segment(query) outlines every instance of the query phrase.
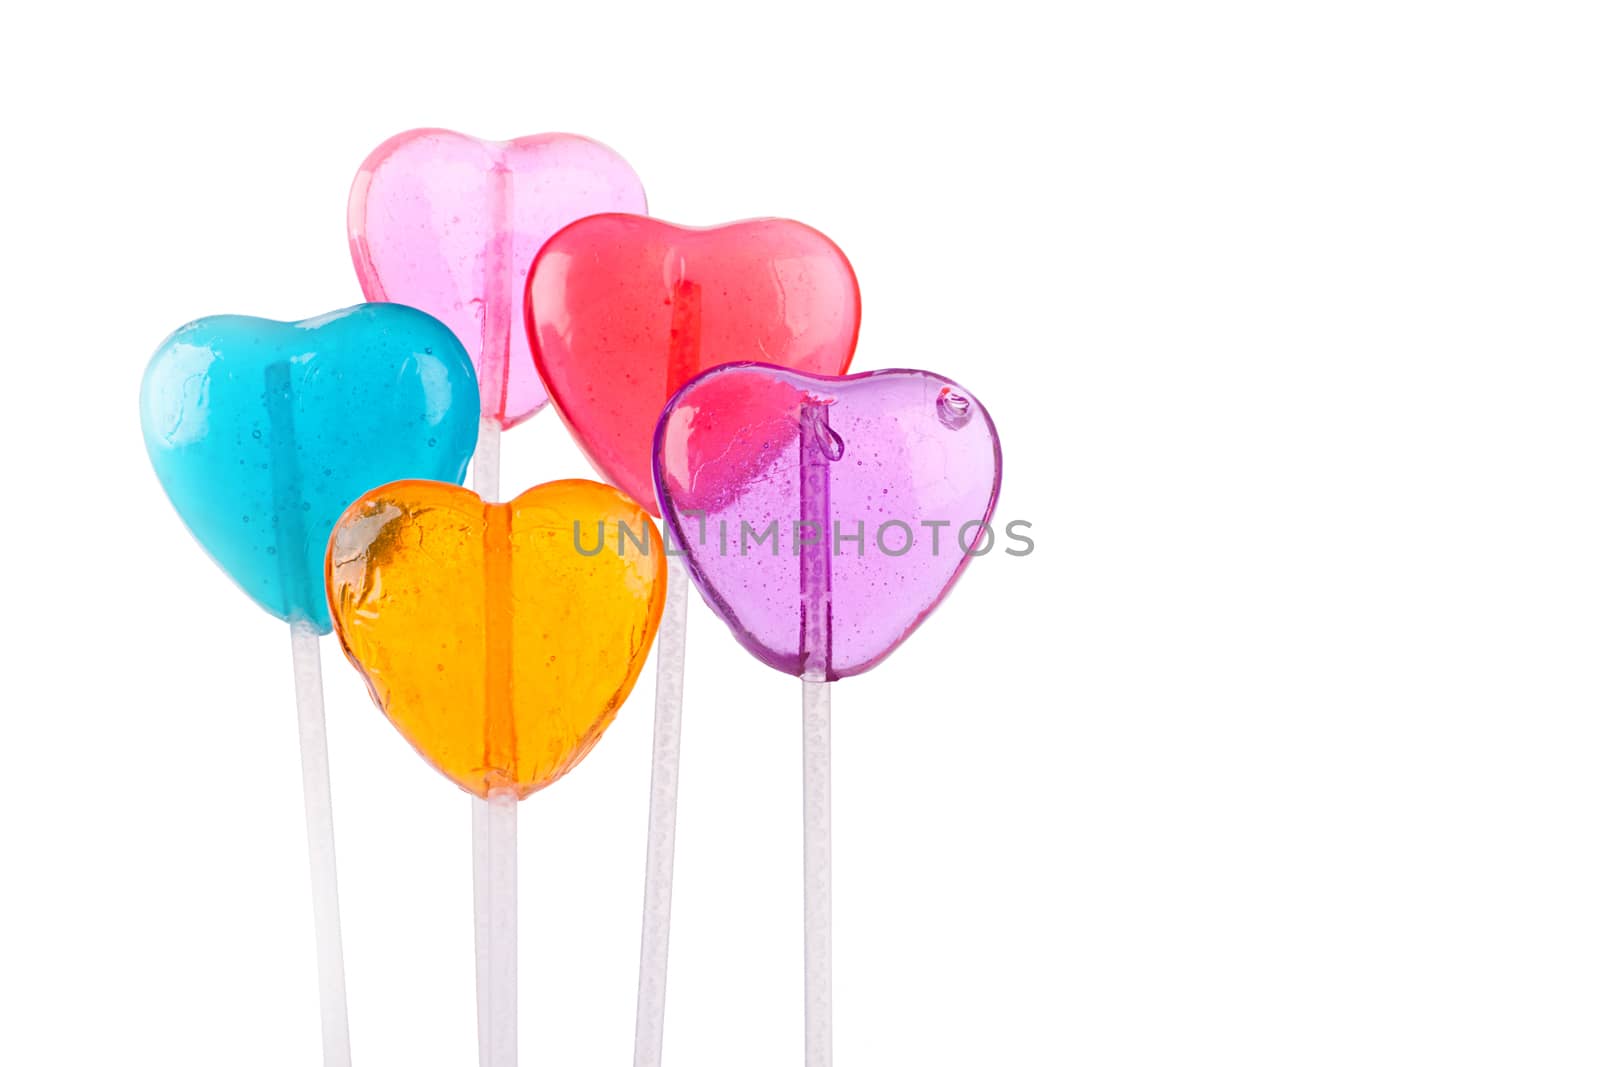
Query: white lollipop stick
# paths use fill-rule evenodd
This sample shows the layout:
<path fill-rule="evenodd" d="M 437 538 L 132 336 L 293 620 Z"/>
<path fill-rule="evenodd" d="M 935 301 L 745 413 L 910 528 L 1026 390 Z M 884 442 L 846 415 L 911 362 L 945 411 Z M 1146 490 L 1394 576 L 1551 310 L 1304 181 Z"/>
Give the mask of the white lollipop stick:
<path fill-rule="evenodd" d="M 481 922 L 486 929 L 486 961 L 487 990 L 480 989 L 480 1014 L 487 1019 L 487 1037 L 480 1035 L 480 1044 L 487 1050 L 487 1067 L 515 1067 L 517 1060 L 518 1007 L 517 856 L 517 795 L 512 791 L 495 791 L 484 804 L 486 886 L 483 892 L 486 915 Z"/>
<path fill-rule="evenodd" d="M 672 898 L 689 577 L 681 556 L 669 553 L 665 603 L 656 646 L 657 666 L 655 719 L 634 1053 L 634 1067 L 659 1067 L 662 1056 Z"/>
<path fill-rule="evenodd" d="M 477 995 L 479 1056 L 480 1067 L 494 1067 L 503 1062 L 514 1063 L 516 1027 L 515 998 L 516 979 L 515 808 L 513 803 L 509 816 L 501 816 L 495 828 L 505 834 L 505 820 L 509 819 L 511 897 L 491 897 L 490 855 L 496 851 L 491 836 L 491 801 L 475 797 L 471 798 L 476 981 Z M 481 418 L 472 471 L 473 490 L 486 502 L 496 501 L 499 495 L 500 427 L 494 417 Z M 491 961 L 497 941 L 504 941 L 508 930 L 511 944 L 510 961 L 511 1010 L 496 1018 L 491 1008 L 498 985 L 492 980 L 498 976 Z M 509 1022 L 512 1061 L 497 1060 L 491 1033 L 501 1033 L 495 1024 Z M 510 910 L 509 922 L 493 922 L 507 906 Z"/>
<path fill-rule="evenodd" d="M 337 876 L 328 750 L 318 631 L 309 623 L 300 619 L 289 624 L 300 742 L 314 925 L 317 948 L 325 1067 L 349 1067 L 351 1059 Z M 311 576 L 303 572 L 303 546 L 308 541 L 298 500 L 294 414 L 289 366 L 286 362 L 270 363 L 265 374 L 267 414 L 279 458 L 272 471 L 273 500 L 279 520 L 275 526 L 280 581 L 285 589 L 308 587 Z M 324 583 L 319 573 L 314 580 L 320 595 Z"/>
<path fill-rule="evenodd" d="M 803 775 L 803 841 L 805 1001 L 805 1067 L 830 1067 L 832 1060 L 831 969 L 831 719 L 830 682 L 805 677 L 802 681 Z"/>
<path fill-rule="evenodd" d="M 689 574 L 680 554 L 669 553 L 666 600 L 657 638 L 657 685 L 636 1023 L 634 1067 L 660 1067 L 663 1042 L 677 809 Z M 703 286 L 681 276 L 674 283 L 667 382 L 670 394 L 673 382 L 681 383 L 694 376 L 699 360 L 702 334 Z"/>
<path fill-rule="evenodd" d="M 801 551 L 799 572 L 801 609 L 803 772 L 803 880 L 805 1000 L 805 1067 L 832 1067 L 831 969 L 831 703 L 827 675 L 831 654 L 831 512 L 829 494 L 830 465 L 829 444 L 837 442 L 829 426 L 828 406 L 821 403 L 807 404 L 802 414 L 799 490 L 800 520 L 813 534 Z"/>
<path fill-rule="evenodd" d="M 499 425 L 491 416 L 480 420 L 478 439 L 472 465 L 472 479 L 474 491 L 487 502 L 497 502 L 499 497 L 500 453 L 500 439 L 501 433 Z"/>
<path fill-rule="evenodd" d="M 349 1067 L 351 1058 L 332 813 L 330 778 L 318 633 L 308 622 L 292 622 L 290 632 L 300 739 L 314 919 L 319 974 L 324 1062 L 327 1067 Z"/>

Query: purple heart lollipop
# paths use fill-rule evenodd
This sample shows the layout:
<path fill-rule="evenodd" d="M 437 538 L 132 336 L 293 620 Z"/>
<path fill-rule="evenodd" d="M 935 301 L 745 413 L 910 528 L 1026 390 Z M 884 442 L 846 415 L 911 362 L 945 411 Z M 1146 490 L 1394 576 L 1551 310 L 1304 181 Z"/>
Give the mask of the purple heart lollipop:
<path fill-rule="evenodd" d="M 884 370 L 840 378 L 816 376 L 756 362 L 718 366 L 685 385 L 664 408 L 655 436 L 654 475 L 669 542 L 683 550 L 693 579 L 707 601 L 749 651 L 776 669 L 802 677 L 831 680 L 864 672 L 891 653 L 941 601 L 973 555 L 987 552 L 994 539 L 988 526 L 1000 485 L 1001 457 L 996 431 L 986 411 L 966 390 L 940 375 L 914 370 Z"/>

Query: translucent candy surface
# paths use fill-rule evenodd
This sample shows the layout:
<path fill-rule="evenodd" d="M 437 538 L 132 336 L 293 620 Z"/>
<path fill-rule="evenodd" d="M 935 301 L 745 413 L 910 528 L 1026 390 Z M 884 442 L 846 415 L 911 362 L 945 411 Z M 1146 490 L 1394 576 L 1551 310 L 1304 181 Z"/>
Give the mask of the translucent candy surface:
<path fill-rule="evenodd" d="M 352 254 L 363 291 L 369 299 L 402 302 L 433 314 L 455 330 L 479 371 L 483 412 L 509 428 L 544 406 L 547 395 L 532 366 L 521 312 L 524 284 L 535 255 L 551 235 L 575 219 L 602 211 L 644 212 L 646 199 L 638 178 L 623 158 L 603 145 L 579 136 L 553 133 L 494 143 L 442 129 L 419 129 L 397 135 L 375 150 L 361 166 L 350 193 L 348 221 Z"/>
<path fill-rule="evenodd" d="M 665 594 L 665 562 L 659 536 L 645 511 L 613 488 L 583 479 L 539 485 L 506 504 L 485 504 L 474 492 L 444 483 L 409 481 L 381 487 L 358 500 L 340 520 L 328 548 L 327 571 L 336 629 L 347 655 L 365 677 L 374 700 L 411 744 L 444 775 L 479 797 L 506 788 L 523 797 L 563 776 L 593 747 L 631 691 L 654 638 Z"/>
<path fill-rule="evenodd" d="M 662 408 L 675 391 L 701 371 L 728 362 L 753 359 L 821 374 L 840 374 L 849 366 L 859 327 L 861 302 L 853 269 L 839 248 L 816 230 L 788 219 L 763 219 L 695 230 L 637 216 L 599 215 L 571 225 L 549 241 L 536 261 L 528 283 L 528 326 L 536 363 L 558 411 L 595 467 L 609 480 L 657 513 L 650 470 L 651 439 Z"/>
<path fill-rule="evenodd" d="M 799 676 L 834 679 L 866 671 L 892 652 L 939 603 L 973 556 L 993 550 L 993 538 L 984 534 L 998 494 L 1001 466 L 998 438 L 988 414 L 972 395 L 944 377 L 916 370 L 884 370 L 843 378 L 825 378 L 758 364 L 735 364 L 711 370 L 686 386 L 663 412 L 654 443 L 654 470 L 670 544 L 685 549 L 691 575 L 709 604 L 746 648 L 772 667 Z"/>
<path fill-rule="evenodd" d="M 322 633 L 330 629 L 322 561 L 333 523 L 352 501 L 371 487 L 408 476 L 461 481 L 474 447 L 478 418 L 478 388 L 468 355 L 447 327 L 420 311 L 394 304 L 365 304 L 293 324 L 243 316 L 219 316 L 191 322 L 171 335 L 151 358 L 141 389 L 141 417 L 146 447 L 161 483 L 186 524 L 209 554 L 256 602 L 279 619 L 311 621 Z"/>

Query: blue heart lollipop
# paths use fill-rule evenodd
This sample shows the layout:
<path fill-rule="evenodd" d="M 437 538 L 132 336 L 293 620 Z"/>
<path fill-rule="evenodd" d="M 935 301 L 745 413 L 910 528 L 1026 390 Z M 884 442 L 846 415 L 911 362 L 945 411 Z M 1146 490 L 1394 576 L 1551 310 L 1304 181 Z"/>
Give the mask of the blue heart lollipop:
<path fill-rule="evenodd" d="M 163 487 L 186 524 L 209 554 L 252 599 L 280 620 L 309 622 L 324 634 L 330 629 L 322 560 L 334 522 L 359 495 L 388 482 L 409 478 L 461 482 L 475 445 L 479 411 L 478 388 L 469 356 L 448 327 L 421 311 L 398 304 L 371 303 L 292 323 L 242 316 L 220 316 L 198 320 L 175 331 L 152 356 L 141 389 L 141 416 L 146 447 Z"/>

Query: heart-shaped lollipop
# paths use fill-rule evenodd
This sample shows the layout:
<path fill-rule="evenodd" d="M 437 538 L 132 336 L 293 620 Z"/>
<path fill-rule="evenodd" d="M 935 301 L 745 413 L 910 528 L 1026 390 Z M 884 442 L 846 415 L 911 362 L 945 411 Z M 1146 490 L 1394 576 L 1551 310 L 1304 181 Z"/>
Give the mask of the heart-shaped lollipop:
<path fill-rule="evenodd" d="M 655 512 L 649 447 L 662 407 L 675 391 L 701 371 L 730 361 L 755 359 L 820 374 L 842 374 L 851 360 L 859 327 L 860 299 L 854 272 L 841 250 L 822 234 L 796 221 L 763 219 L 704 229 L 680 227 L 640 216 L 609 214 L 579 220 L 552 237 L 538 256 L 528 279 L 527 321 L 535 362 L 559 413 L 592 463 L 606 478 Z"/>
<path fill-rule="evenodd" d="M 415 306 L 441 319 L 458 335 L 479 371 L 483 413 L 507 429 L 543 407 L 547 395 L 529 360 L 528 343 L 520 322 L 523 286 L 535 254 L 551 235 L 575 219 L 602 211 L 644 212 L 645 198 L 640 181 L 625 160 L 604 145 L 576 135 L 553 133 L 494 143 L 443 129 L 419 129 L 396 135 L 374 151 L 361 166 L 349 195 L 348 222 L 352 254 L 364 294 L 371 300 L 391 300 Z"/>
<path fill-rule="evenodd" d="M 987 527 L 999 490 L 1001 463 L 997 434 L 986 411 L 966 390 L 939 375 L 913 370 L 887 370 L 831 379 L 758 364 L 734 364 L 708 371 L 679 391 L 662 413 L 654 444 L 655 478 L 671 540 L 684 548 L 691 573 L 703 596 L 749 651 L 780 671 L 832 680 L 866 671 L 891 653 L 941 601 L 974 553 L 988 552 L 994 540 Z"/>
<path fill-rule="evenodd" d="M 565 774 L 589 752 L 628 695 L 649 651 L 662 610 L 665 582 L 662 543 L 647 513 L 612 487 L 580 479 L 539 485 L 506 504 L 487 504 L 471 491 L 443 483 L 405 480 L 364 494 L 339 520 L 327 551 L 327 573 L 336 629 L 347 656 L 365 677 L 375 701 L 417 751 L 461 788 L 482 797 L 508 789 L 523 798 Z"/>
<path fill-rule="evenodd" d="M 174 332 L 154 354 L 144 377 L 140 400 L 144 439 L 157 475 L 176 509 L 205 550 L 257 603 L 279 619 L 309 622 L 324 634 L 330 627 L 321 561 L 336 518 L 362 493 L 376 485 L 409 477 L 462 480 L 477 436 L 477 386 L 467 354 L 448 328 L 422 311 L 396 304 L 365 304 L 304 321 L 288 323 L 237 315 L 200 319 Z"/>

